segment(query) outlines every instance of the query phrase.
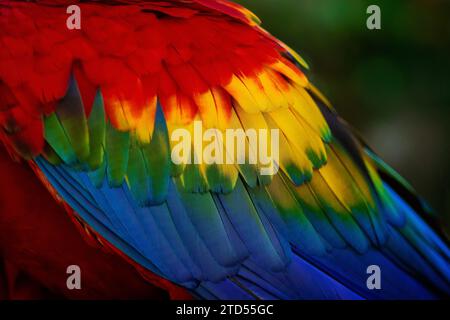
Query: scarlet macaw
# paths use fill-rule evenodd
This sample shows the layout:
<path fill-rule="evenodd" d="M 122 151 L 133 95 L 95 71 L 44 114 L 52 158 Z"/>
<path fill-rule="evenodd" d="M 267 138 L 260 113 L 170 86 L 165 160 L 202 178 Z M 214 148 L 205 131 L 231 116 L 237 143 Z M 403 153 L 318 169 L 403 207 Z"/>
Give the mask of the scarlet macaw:
<path fill-rule="evenodd" d="M 123 0 L 96 1 L 36 0 L 32 2 L 5 1 L 0 4 L 0 109 L 1 137 L 11 154 L 25 159 L 50 192 L 89 232 L 98 236 L 104 246 L 121 253 L 135 266 L 187 289 L 196 297 L 208 299 L 359 299 L 436 298 L 450 294 L 450 252 L 446 241 L 423 220 L 428 216 L 426 207 L 410 186 L 380 159 L 371 150 L 338 115 L 328 102 L 306 77 L 307 65 L 297 53 L 262 29 L 258 18 L 244 8 L 224 0 L 181 0 L 147 1 Z M 192 133 L 197 122 L 219 135 L 230 129 L 279 130 L 279 158 L 272 165 L 280 170 L 273 175 L 262 175 L 262 162 L 233 163 L 174 161 L 172 136 L 179 128 Z M 81 29 L 66 28 L 67 6 L 76 3 L 81 9 Z M 382 290 L 367 287 L 367 269 L 375 265 L 382 271 Z M 192 142 L 187 160 L 198 157 L 200 151 Z M 256 156 L 251 148 L 240 153 L 245 161 Z"/>

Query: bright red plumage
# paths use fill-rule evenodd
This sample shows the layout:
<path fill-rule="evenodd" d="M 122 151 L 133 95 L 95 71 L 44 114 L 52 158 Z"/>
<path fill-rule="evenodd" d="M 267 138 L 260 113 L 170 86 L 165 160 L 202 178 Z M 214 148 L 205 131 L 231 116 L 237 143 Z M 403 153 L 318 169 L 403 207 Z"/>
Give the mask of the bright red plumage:
<path fill-rule="evenodd" d="M 161 101 L 170 100 L 175 103 L 162 104 L 166 117 L 174 122 L 185 123 L 191 121 L 199 111 L 204 113 L 212 111 L 203 108 L 195 98 L 215 87 L 220 100 L 222 89 L 236 73 L 245 76 L 252 76 L 262 71 L 262 67 L 279 61 L 284 50 L 275 41 L 254 25 L 251 15 L 239 6 L 221 1 L 116 1 L 117 4 L 136 4 L 125 6 L 105 6 L 100 3 L 80 3 L 82 15 L 82 30 L 69 30 L 66 26 L 67 14 L 65 10 L 67 1 L 41 1 L 37 4 L 14 2 L 2 9 L 0 20 L 0 42 L 3 48 L 0 54 L 0 90 L 5 91 L 10 98 L 5 108 L 9 109 L 0 118 L 4 125 L 11 123 L 21 129 L 16 132 L 8 132 L 10 140 L 19 153 L 29 156 L 39 154 L 44 146 L 42 125 L 39 121 L 41 115 L 53 112 L 57 101 L 65 95 L 70 74 L 74 72 L 88 115 L 97 89 L 101 87 L 109 119 L 114 126 L 125 130 L 129 124 L 124 124 L 123 114 L 118 114 L 114 105 L 117 101 L 128 106 L 132 118 L 139 118 L 146 103 L 158 96 Z M 219 110 L 219 114 L 230 114 L 231 107 L 226 99 L 220 104 L 226 110 Z M 16 108 L 27 109 L 26 116 L 15 113 Z M 55 6 L 41 6 L 47 3 Z"/>

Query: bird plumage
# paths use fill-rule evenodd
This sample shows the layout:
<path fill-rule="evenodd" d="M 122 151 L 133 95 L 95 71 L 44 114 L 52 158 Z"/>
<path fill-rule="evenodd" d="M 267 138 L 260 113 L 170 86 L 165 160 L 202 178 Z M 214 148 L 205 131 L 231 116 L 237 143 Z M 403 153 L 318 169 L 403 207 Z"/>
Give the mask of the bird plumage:
<path fill-rule="evenodd" d="M 67 30 L 65 0 L 28 2 L 10 1 L 0 7 L 0 41 L 4 48 L 0 52 L 0 122 L 3 128 L 2 139 L 11 150 L 29 160 L 38 175 L 95 231 L 136 263 L 162 277 L 188 288 L 202 298 L 291 299 L 435 298 L 450 293 L 449 250 L 447 244 L 420 217 L 426 213 L 419 200 L 411 203 L 401 195 L 404 188 L 412 192 L 354 133 L 306 77 L 307 65 L 296 53 L 262 29 L 256 17 L 239 6 L 223 0 L 160 1 L 113 1 L 81 2 L 82 26 L 80 30 Z M 203 129 L 279 129 L 280 136 L 279 172 L 272 176 L 261 175 L 262 163 L 225 164 L 185 163 L 177 165 L 171 161 L 172 133 L 181 128 L 193 133 L 195 121 L 201 121 Z M 370 291 L 366 286 L 367 266 L 377 264 L 383 271 L 383 291 Z M 247 160 L 256 150 L 250 150 L 241 155 Z M 192 144 L 191 156 L 199 152 Z"/>

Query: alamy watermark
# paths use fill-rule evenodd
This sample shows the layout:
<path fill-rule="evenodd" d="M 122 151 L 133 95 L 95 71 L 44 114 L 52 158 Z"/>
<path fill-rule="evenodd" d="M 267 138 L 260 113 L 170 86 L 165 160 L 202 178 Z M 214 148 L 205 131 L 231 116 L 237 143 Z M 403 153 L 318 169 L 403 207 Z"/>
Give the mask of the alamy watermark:
<path fill-rule="evenodd" d="M 366 285 L 369 290 L 381 290 L 381 268 L 377 265 L 371 265 L 367 268 L 366 272 L 369 276 L 366 282 Z"/>
<path fill-rule="evenodd" d="M 249 129 L 245 130 L 241 128 L 237 129 L 227 129 L 223 131 L 215 128 L 205 130 L 201 121 L 195 121 L 193 127 L 193 134 L 187 129 L 180 128 L 173 131 L 170 138 L 173 145 L 171 156 L 173 163 L 177 165 L 194 164 L 205 164 L 209 165 L 218 164 L 246 164 L 257 165 L 260 169 L 260 175 L 275 175 L 279 169 L 279 129 Z"/>
<path fill-rule="evenodd" d="M 81 290 L 81 268 L 77 265 L 71 265 L 67 267 L 66 272 L 69 276 L 68 276 L 66 281 L 66 285 L 69 290 Z"/>
<path fill-rule="evenodd" d="M 66 27 L 70 30 L 80 30 L 81 28 L 81 10 L 79 6 L 75 5 L 71 5 L 67 7 L 66 12 L 66 13 L 71 15 L 66 19 Z"/>
<path fill-rule="evenodd" d="M 67 7 L 66 12 L 69 16 L 66 20 L 66 27 L 70 30 L 81 30 L 81 8 L 76 5 L 71 5 Z M 366 25 L 369 30 L 381 30 L 381 8 L 377 5 L 371 5 L 367 7 L 366 13 L 370 15 L 367 19 Z"/>
<path fill-rule="evenodd" d="M 381 30 L 381 10 L 379 6 L 377 5 L 370 5 L 367 9 L 366 13 L 370 15 L 367 20 L 366 25 L 369 30 Z"/>

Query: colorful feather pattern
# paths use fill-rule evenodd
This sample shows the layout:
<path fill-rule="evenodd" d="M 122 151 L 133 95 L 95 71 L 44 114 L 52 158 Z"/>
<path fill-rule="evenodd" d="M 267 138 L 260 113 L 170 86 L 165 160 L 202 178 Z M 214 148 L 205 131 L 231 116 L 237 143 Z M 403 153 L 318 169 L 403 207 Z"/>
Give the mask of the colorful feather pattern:
<path fill-rule="evenodd" d="M 305 63 L 297 54 L 259 27 L 257 18 L 243 8 L 223 0 L 160 1 L 101 1 L 97 3 L 80 3 L 83 25 L 81 30 L 68 30 L 65 26 L 66 15 L 63 0 L 51 6 L 45 1 L 26 2 L 10 1 L 0 7 L 0 80 L 2 140 L 16 153 L 30 160 L 61 197 L 92 229 L 133 260 L 155 274 L 191 289 L 194 294 L 202 298 L 293 299 L 435 298 L 450 293 L 449 248 L 420 217 L 421 207 L 411 207 L 385 177 L 397 178 L 348 128 L 304 74 Z M 279 172 L 271 178 L 260 174 L 262 163 L 226 164 L 184 163 L 176 166 L 170 159 L 174 146 L 169 137 L 180 128 L 192 133 L 200 120 L 204 131 L 213 128 L 222 134 L 227 129 L 279 129 L 280 147 Z M 366 268 L 372 264 L 380 265 L 386 278 L 383 290 L 376 293 L 365 288 Z M 248 161 L 256 150 L 248 150 L 239 155 Z M 190 154 L 195 158 L 199 151 L 193 142 Z"/>

